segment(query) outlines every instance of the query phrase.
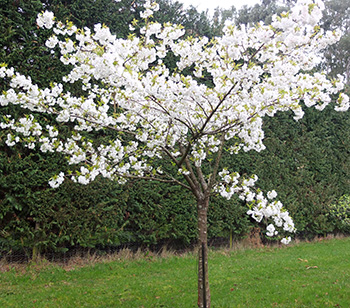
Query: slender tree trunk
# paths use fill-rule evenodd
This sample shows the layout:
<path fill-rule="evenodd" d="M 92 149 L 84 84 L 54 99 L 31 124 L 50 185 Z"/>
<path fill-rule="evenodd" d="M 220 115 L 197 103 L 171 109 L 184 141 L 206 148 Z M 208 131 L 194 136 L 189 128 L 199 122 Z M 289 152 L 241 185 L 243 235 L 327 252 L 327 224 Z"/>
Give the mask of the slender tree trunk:
<path fill-rule="evenodd" d="M 198 218 L 199 246 L 198 249 L 199 256 L 198 261 L 198 308 L 209 308 L 211 305 L 211 301 L 209 284 L 208 265 L 208 252 L 207 229 L 207 214 L 209 202 L 209 196 L 205 197 L 205 198 L 197 200 Z"/>

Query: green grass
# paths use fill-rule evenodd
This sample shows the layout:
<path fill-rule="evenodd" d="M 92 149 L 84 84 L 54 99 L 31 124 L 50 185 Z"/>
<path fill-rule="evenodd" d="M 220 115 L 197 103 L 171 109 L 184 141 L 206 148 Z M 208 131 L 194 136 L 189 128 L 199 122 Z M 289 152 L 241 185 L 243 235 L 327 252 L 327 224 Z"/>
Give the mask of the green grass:
<path fill-rule="evenodd" d="M 164 258 L 146 256 L 140 259 L 128 259 L 94 264 L 74 269 L 69 269 L 51 265 L 40 267 L 31 264 L 25 268 L 13 268 L 6 272 L 0 273 L 0 307 L 162 307 L 196 307 L 196 285 L 197 263 L 196 257 L 190 254 L 182 257 L 171 256 Z M 210 252 L 210 281 L 213 307 L 350 307 L 350 238 L 308 243 L 303 243 L 281 248 L 267 248 L 256 250 L 246 250 L 230 251 L 224 250 Z"/>

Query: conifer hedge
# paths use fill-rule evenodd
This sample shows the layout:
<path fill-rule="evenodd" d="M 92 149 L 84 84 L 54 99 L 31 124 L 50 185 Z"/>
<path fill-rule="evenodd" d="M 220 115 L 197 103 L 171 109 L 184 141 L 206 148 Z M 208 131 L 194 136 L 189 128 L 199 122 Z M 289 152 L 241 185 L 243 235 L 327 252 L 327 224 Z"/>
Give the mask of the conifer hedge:
<path fill-rule="evenodd" d="M 10 148 L 5 145 L 6 133 L 0 129 L 0 251 L 10 251 L 23 250 L 34 254 L 44 251 L 60 251 L 75 247 L 102 247 L 130 243 L 145 245 L 160 243 L 175 244 L 185 246 L 195 241 L 197 235 L 196 206 L 191 196 L 178 187 L 161 183 L 138 181 L 121 186 L 102 178 L 87 186 L 67 181 L 57 189 L 48 187 L 48 179 L 60 171 L 68 170 L 65 159 L 57 154 L 30 150 L 20 145 Z M 224 157 L 223 164 L 239 169 L 248 174 L 256 173 L 260 179 L 258 183 L 265 190 L 276 189 L 281 200 L 294 218 L 299 236 L 308 237 L 334 232 L 336 228 L 329 213 L 329 206 L 348 191 L 350 177 L 349 150 L 350 136 L 348 115 L 334 112 L 330 107 L 322 112 L 308 109 L 303 119 L 295 123 L 291 115 L 281 114 L 274 118 L 266 119 L 265 126 L 267 150 L 260 153 L 246 153 L 232 156 L 228 154 Z M 51 53 L 43 46 L 49 32 L 37 29 L 35 23 L 36 15 L 44 9 L 52 10 L 59 19 L 68 19 L 81 27 L 91 27 L 98 22 L 107 24 L 118 37 L 125 37 L 128 33 L 128 23 L 138 16 L 139 1 L 124 0 L 118 3 L 108 0 L 54 0 L 50 1 L 0 0 L 0 62 L 5 62 L 24 74 L 31 75 L 34 81 L 43 86 L 48 86 L 50 80 L 59 80 L 68 70 L 60 62 L 57 54 Z M 209 237 L 228 237 L 230 233 L 238 238 L 248 233 L 253 224 L 245 213 L 247 209 L 237 198 L 229 201 L 216 198 L 209 211 Z M 214 29 L 210 29 L 211 22 L 205 14 L 200 14 L 192 9 L 183 16 L 174 13 L 182 10 L 178 3 L 159 1 L 164 10 L 159 17 L 170 20 L 174 18 L 186 25 L 188 34 L 212 35 Z M 0 115 L 20 112 L 15 107 L 3 106 L 0 110 Z M 94 138 L 104 138 L 102 133 Z M 71 92 L 77 91 L 72 84 Z M 6 89 L 0 84 L 1 91 Z"/>

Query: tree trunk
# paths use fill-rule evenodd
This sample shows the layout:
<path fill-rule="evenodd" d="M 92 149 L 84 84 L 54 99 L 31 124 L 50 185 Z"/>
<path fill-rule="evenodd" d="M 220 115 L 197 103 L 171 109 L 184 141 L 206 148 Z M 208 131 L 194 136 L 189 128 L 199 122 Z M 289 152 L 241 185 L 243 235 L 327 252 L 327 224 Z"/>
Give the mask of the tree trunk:
<path fill-rule="evenodd" d="M 209 308 L 211 305 L 210 300 L 211 302 L 210 294 L 208 274 L 208 253 L 207 230 L 207 214 L 209 201 L 209 197 L 202 198 L 204 199 L 197 200 L 198 220 L 199 243 L 198 252 L 198 307 L 201 308 Z"/>

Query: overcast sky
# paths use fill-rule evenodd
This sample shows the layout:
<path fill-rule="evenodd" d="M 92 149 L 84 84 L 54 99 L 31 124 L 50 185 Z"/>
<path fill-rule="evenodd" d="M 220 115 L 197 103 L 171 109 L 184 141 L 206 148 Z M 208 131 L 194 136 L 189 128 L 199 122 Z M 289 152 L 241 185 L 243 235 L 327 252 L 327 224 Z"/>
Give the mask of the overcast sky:
<path fill-rule="evenodd" d="M 217 1 L 213 0 L 179 0 L 177 1 L 184 3 L 186 7 L 187 6 L 192 5 L 196 7 L 197 7 L 198 11 L 203 11 L 207 9 L 209 9 L 212 13 L 217 6 L 224 8 L 230 8 L 233 4 L 238 10 L 241 6 L 246 5 L 250 6 L 257 3 L 261 3 L 261 0 L 221 0 Z"/>

